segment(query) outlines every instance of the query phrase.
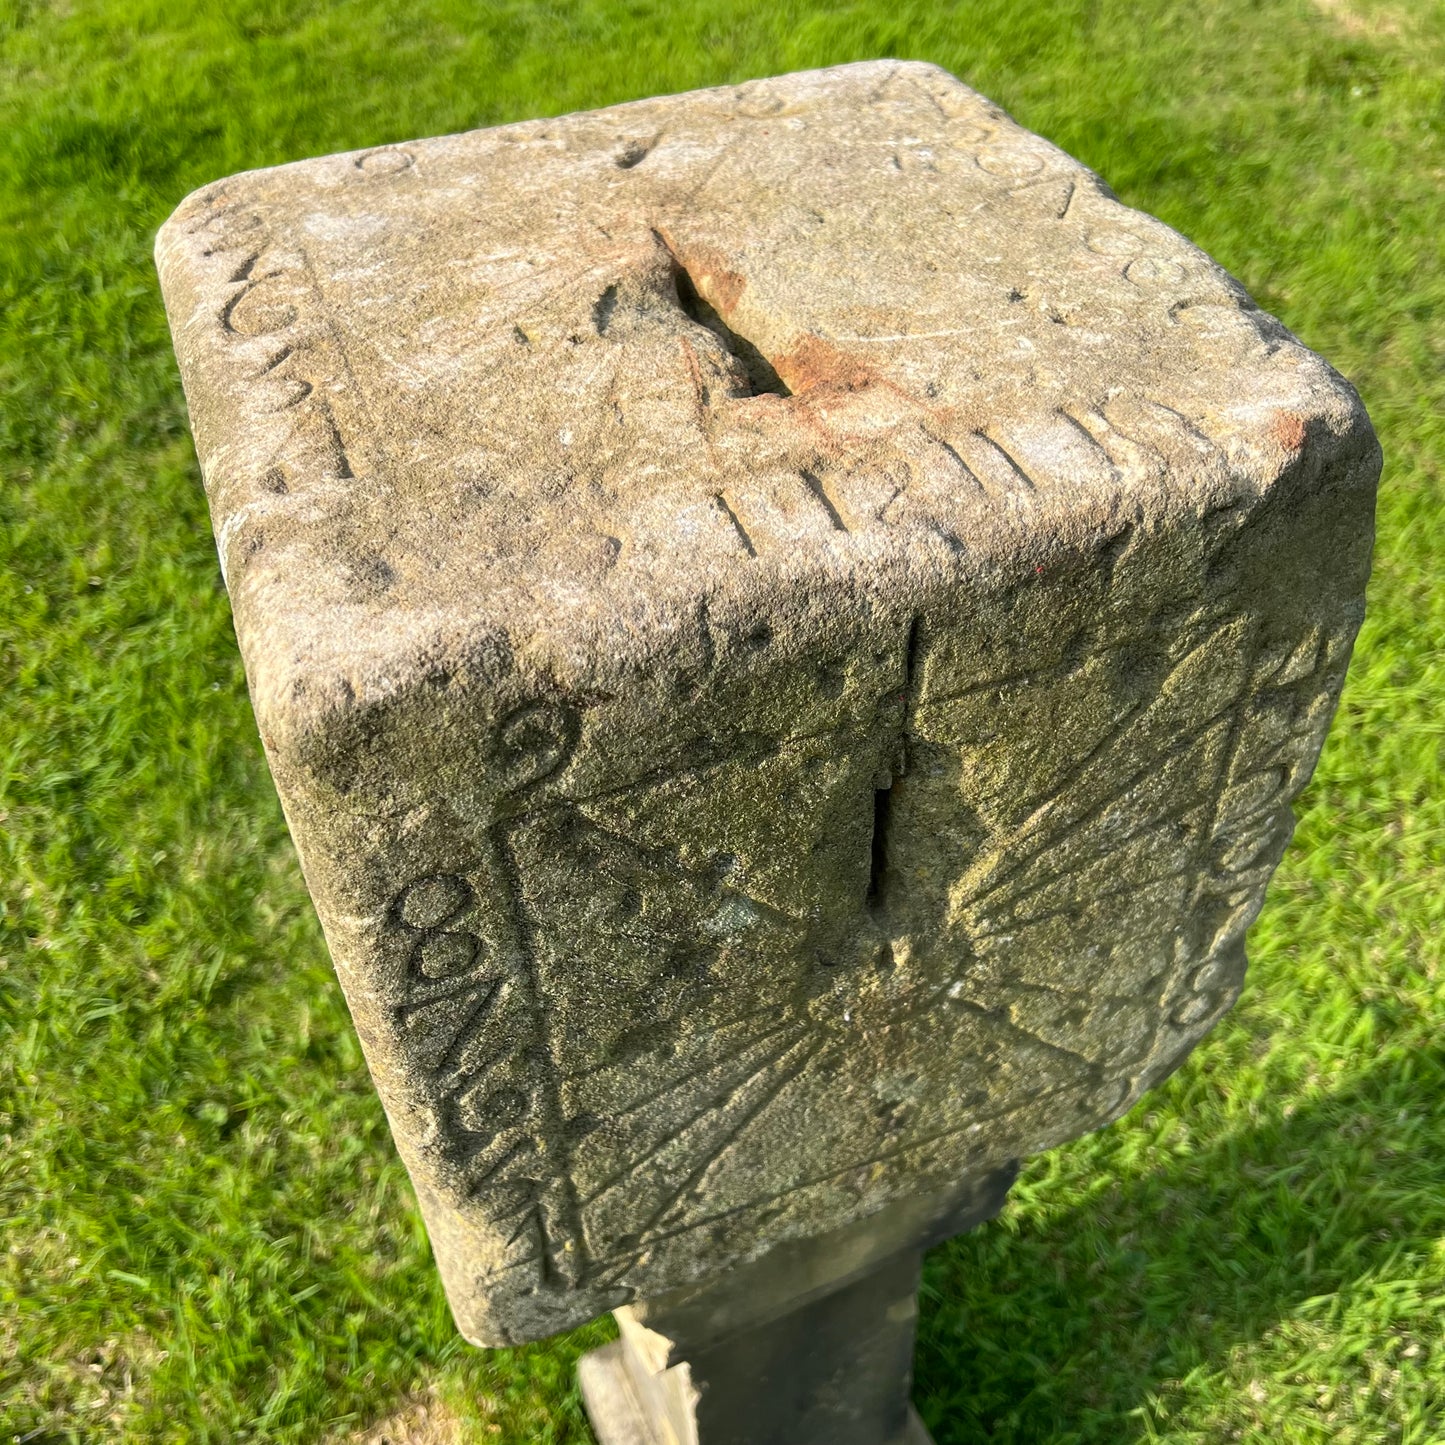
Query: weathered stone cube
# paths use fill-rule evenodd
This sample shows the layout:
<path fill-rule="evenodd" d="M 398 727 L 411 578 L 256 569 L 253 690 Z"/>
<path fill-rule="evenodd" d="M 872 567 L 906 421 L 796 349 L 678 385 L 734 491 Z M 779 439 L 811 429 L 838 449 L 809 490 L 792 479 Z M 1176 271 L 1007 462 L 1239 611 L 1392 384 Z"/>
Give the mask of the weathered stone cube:
<path fill-rule="evenodd" d="M 1239 992 L 1244 942 L 1335 706 L 1361 610 L 1380 452 L 1355 392 L 1181 235 L 1118 202 L 1096 176 L 936 67 L 880 61 L 237 175 L 192 195 L 162 230 L 156 251 L 261 734 L 332 952 L 464 1332 L 480 1344 L 517 1343 L 707 1277 L 1106 1124 L 1173 1068 Z"/>

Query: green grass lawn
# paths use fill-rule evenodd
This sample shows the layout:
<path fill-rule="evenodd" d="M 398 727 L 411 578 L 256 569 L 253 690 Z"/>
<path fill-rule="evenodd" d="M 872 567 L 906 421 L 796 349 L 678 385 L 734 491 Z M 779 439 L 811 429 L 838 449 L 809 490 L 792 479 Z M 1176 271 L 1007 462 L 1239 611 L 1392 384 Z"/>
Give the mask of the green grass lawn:
<path fill-rule="evenodd" d="M 1252 944 L 1252 975 L 1241 1005 L 1171 1082 L 1111 1129 L 1031 1163 L 1000 1221 L 936 1250 L 927 1265 L 916 1394 L 939 1445 L 973 1442 L 1445 1442 L 1445 562 L 1445 9 L 1439 0 L 982 0 L 804 4 L 723 0 L 150 4 L 137 0 L 0 0 L 0 1211 L 0 1442 L 356 1440 L 417 1397 L 457 1420 L 457 1438 L 513 1442 L 589 1440 L 571 1378 L 576 1354 L 608 1328 L 487 1355 L 459 1343 L 307 899 L 254 732 L 150 257 L 154 229 L 189 189 L 238 169 L 823 64 L 888 55 L 932 59 L 965 78 L 1207 249 L 1359 386 L 1386 447 L 1376 577 L 1344 705 Z"/>

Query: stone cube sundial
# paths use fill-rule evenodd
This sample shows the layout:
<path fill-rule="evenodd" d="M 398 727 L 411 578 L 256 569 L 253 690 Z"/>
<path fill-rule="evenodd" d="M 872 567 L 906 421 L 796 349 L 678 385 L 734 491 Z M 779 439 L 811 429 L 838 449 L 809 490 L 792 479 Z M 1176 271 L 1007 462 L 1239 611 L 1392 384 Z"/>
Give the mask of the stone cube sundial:
<path fill-rule="evenodd" d="M 1172 1069 L 1237 996 L 1252 921 L 1336 703 L 1362 606 L 1380 452 L 1354 391 L 1177 232 L 1119 203 L 1093 174 L 936 67 L 880 61 L 300 163 L 220 181 L 187 199 L 159 235 L 158 262 L 260 730 L 315 902 L 463 1333 L 483 1346 L 525 1342 L 620 1308 L 624 1340 L 588 1363 L 587 1399 L 605 1440 L 882 1442 L 906 1437 L 914 1288 L 923 1245 L 996 1210 L 1016 1160 L 1109 1122 Z"/>

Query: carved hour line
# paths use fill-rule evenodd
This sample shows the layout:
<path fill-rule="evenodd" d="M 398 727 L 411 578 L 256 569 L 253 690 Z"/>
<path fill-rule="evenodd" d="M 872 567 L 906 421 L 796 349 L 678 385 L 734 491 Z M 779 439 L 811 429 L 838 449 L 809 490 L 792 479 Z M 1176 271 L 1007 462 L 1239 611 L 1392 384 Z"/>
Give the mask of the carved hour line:
<path fill-rule="evenodd" d="M 715 495 L 714 500 L 735 529 L 743 547 L 749 556 L 755 558 L 758 554 L 752 539 L 740 519 L 738 515 L 730 504 L 724 493 L 720 492 Z"/>
<path fill-rule="evenodd" d="M 1216 779 L 1217 785 L 1207 826 L 1202 830 L 1195 852 L 1195 859 L 1200 872 L 1200 884 L 1196 886 L 1195 896 L 1196 903 L 1203 890 L 1203 884 L 1216 870 L 1210 866 L 1210 855 L 1216 843 L 1216 835 L 1219 831 L 1226 787 L 1241 746 L 1245 712 L 1244 708 L 1237 708 L 1221 754 Z M 1250 650 L 1245 676 L 1250 675 L 1256 667 L 1260 649 L 1256 638 Z"/>
<path fill-rule="evenodd" d="M 1026 490 L 1033 492 L 1037 490 L 1035 482 L 1014 457 L 998 442 L 981 430 L 976 430 L 973 434 L 983 443 L 993 450 Z"/>
<path fill-rule="evenodd" d="M 1019 898 L 1011 899 L 1004 905 L 1014 911 L 1009 919 L 1000 921 L 999 927 L 980 926 L 975 932 L 979 938 L 1002 937 L 1022 929 L 1035 927 L 1053 918 L 1068 915 L 1078 910 L 1085 902 L 1092 903 L 1116 897 L 1127 897 L 1136 895 L 1146 888 L 1153 887 L 1173 879 L 1190 876 L 1191 868 L 1186 867 L 1152 875 L 1128 887 L 1099 892 L 1091 889 L 1086 899 L 1076 899 L 1036 914 L 1021 916 L 1017 913 Z M 1050 886 L 1069 876 L 1068 871 L 1053 876 L 1039 888 Z M 1102 853 L 1091 861 L 1095 863 L 1101 862 L 1109 855 Z"/>
<path fill-rule="evenodd" d="M 982 495 L 988 497 L 993 495 L 976 473 L 968 465 L 954 447 L 946 439 L 926 430 L 924 434 L 942 450 Z M 889 505 L 899 495 L 895 492 L 895 498 L 891 498 Z"/>
<path fill-rule="evenodd" d="M 489 1181 L 497 1178 L 501 1171 L 520 1158 L 536 1153 L 536 1143 L 528 1137 L 515 1141 L 495 1160 L 479 1173 L 470 1176 L 467 1180 L 469 1191 L 475 1194 Z M 476 1159 L 482 1159 L 480 1153 Z"/>
<path fill-rule="evenodd" d="M 662 1087 L 637 1097 L 632 1102 L 608 1115 L 611 1121 L 619 1121 L 628 1118 L 650 1104 L 659 1102 L 693 1079 L 719 1069 L 727 1062 L 726 1058 L 711 1058 L 703 1061 L 681 1075 L 671 1079 Z M 734 1046 L 740 1050 L 736 1058 L 740 1059 L 762 1043 L 796 1026 L 796 1020 L 788 1019 Z"/>
<path fill-rule="evenodd" d="M 805 1179 L 775 1194 L 758 1197 L 740 1205 L 698 1218 L 672 1229 L 651 1234 L 647 1242 L 650 1249 L 666 1241 L 750 1211 L 763 1208 L 787 1200 L 795 1194 L 843 1175 L 885 1165 L 928 1146 L 956 1136 L 970 1133 L 978 1126 L 1006 1116 L 1015 1110 L 1003 1110 L 976 1116 L 967 1124 L 913 1140 L 891 1151 L 868 1157 Z M 1033 1094 L 1030 1102 L 1036 1104 L 1062 1097 L 1077 1098 L 1077 1083 L 1072 1081 L 1065 1085 Z"/>
<path fill-rule="evenodd" d="M 675 879 L 698 883 L 698 875 L 691 872 L 678 861 L 669 850 L 646 847 L 587 816 L 575 808 L 567 810 L 579 814 L 586 828 L 606 839 L 625 854 L 635 858 L 640 858 L 656 871 L 668 874 Z M 773 905 L 753 896 L 734 886 L 726 886 L 721 890 L 724 894 L 744 900 L 761 915 L 773 922 L 783 924 L 804 921 L 799 917 L 784 913 Z M 654 941 L 643 936 L 632 935 L 642 942 Z"/>
<path fill-rule="evenodd" d="M 927 701 L 930 707 L 941 707 L 983 694 L 1050 683 L 1069 676 L 1077 667 L 1042 669 L 1038 671 L 996 675 L 955 692 L 931 694 Z"/>
<path fill-rule="evenodd" d="M 1119 468 L 1108 452 L 1081 421 L 1066 409 L 1058 407 L 1057 414 L 1061 420 L 1075 431 L 1091 450 L 1100 456 L 1114 479 L 1118 479 L 1120 475 Z"/>
<path fill-rule="evenodd" d="M 656 1155 L 702 1119 L 728 1106 L 734 1098 L 806 1040 L 806 1033 L 800 1033 L 784 1050 L 770 1050 L 761 1063 L 752 1066 L 750 1059 L 761 1039 L 753 1041 L 746 1045 L 735 1061 L 747 1070 L 741 1080 L 727 1085 L 722 1096 L 709 1098 L 692 1114 L 669 1130 L 653 1145 L 630 1159 L 628 1163 L 595 1187 L 590 1194 L 580 1201 L 583 1206 L 589 1205 L 650 1162 Z M 793 1020 L 777 1032 L 806 1030 L 806 1026 L 801 1020 Z M 714 1061 L 713 1068 L 722 1067 L 725 1061 Z"/>
<path fill-rule="evenodd" d="M 1092 1070 L 1096 1065 L 1084 1055 L 1044 1039 L 996 1011 L 985 1008 L 965 998 L 953 999 L 954 1005 L 973 1015 L 976 1019 L 991 1027 L 1014 1035 L 1076 1064 L 1081 1064 Z"/>
<path fill-rule="evenodd" d="M 1191 745 L 1203 739 L 1197 734 L 1168 752 L 1163 759 L 1152 759 L 1101 801 L 1048 837 L 1046 845 L 1032 853 L 1020 869 L 1014 869 L 992 882 L 988 891 L 975 896 L 980 899 L 996 892 L 1050 850 L 1086 831 L 1111 808 L 1123 802 L 1133 788 L 1148 779 L 1175 757 L 1181 759 L 1193 752 Z M 1098 861 L 1120 847 L 1179 818 L 1168 806 L 1161 806 L 1142 818 L 1135 818 L 1129 831 L 1122 834 L 1109 833 L 1104 850 L 1087 855 L 1090 862 Z M 1069 870 L 1045 874 L 1014 893 L 1011 902 L 1016 903 L 1067 875 Z M 1187 807 L 1194 807 L 1208 800 L 1210 795 L 1207 788 L 1203 788 L 1187 802 Z M 1220 718 L 1204 729 L 1204 735 L 1219 728 Z M 1009 850 L 1016 846 L 1017 839 L 1010 839 Z"/>
<path fill-rule="evenodd" d="M 1042 855 L 1098 820 L 1101 814 L 1119 802 L 1122 795 L 1152 774 L 1170 755 L 1181 755 L 1221 721 L 1237 703 L 1236 699 L 1178 745 L 1150 758 L 1118 789 L 1111 789 L 1106 796 L 1054 832 L 1049 831 L 1046 819 L 1036 813 L 1009 836 L 1008 841 L 992 850 L 996 856 L 1011 856 L 1026 843 L 1035 842 L 1037 846 L 1011 860 L 1011 865 L 988 880 L 988 886 L 969 896 L 967 905 L 975 906 L 1000 891 Z M 1086 759 L 1061 785 L 1045 808 L 1050 808 L 1055 800 L 1064 796 L 1069 785 L 1077 779 L 1090 760 Z M 1121 728 L 1091 753 L 1092 757 L 1120 740 L 1128 728 Z"/>
<path fill-rule="evenodd" d="M 1203 900 L 1218 888 L 1218 873 L 1211 857 L 1228 779 L 1242 739 L 1245 709 L 1236 705 L 1215 777 L 1214 798 L 1208 825 L 1201 830 L 1191 861 L 1198 870 L 1199 879 L 1190 902 L 1196 910 Z M 1157 1057 L 1166 1022 L 1165 1015 L 1161 1011 L 1154 1019 L 1145 1058 L 1152 1061 Z M 1245 677 L 1250 676 L 1256 668 L 1260 650 L 1258 635 L 1250 639 Z"/>
<path fill-rule="evenodd" d="M 804 470 L 799 474 L 806 488 L 826 513 L 834 529 L 846 534 L 850 531 L 820 478 L 809 470 Z"/>
<path fill-rule="evenodd" d="M 674 768 L 658 768 L 622 784 L 573 798 L 572 802 L 578 809 L 590 803 L 602 802 L 622 796 L 637 789 L 654 787 L 668 781 L 705 773 L 740 761 L 758 763 L 775 757 L 786 749 L 812 743 L 844 739 L 857 729 L 836 727 L 766 739 L 766 745 L 738 751 L 702 762 Z"/>
<path fill-rule="evenodd" d="M 1045 995 L 1063 1002 L 1077 1005 L 1081 1000 L 1093 1003 L 1112 1003 L 1130 1006 L 1140 1006 L 1141 1000 L 1138 994 L 1117 994 L 1095 986 L 1091 980 L 1086 986 L 1069 989 L 1053 985 L 1041 984 L 1014 974 L 1010 979 L 1009 987 L 1023 994 Z"/>
<path fill-rule="evenodd" d="M 1026 912 L 1028 899 L 1018 900 L 1006 898 L 995 906 L 1004 915 L 991 921 L 986 919 L 973 923 L 970 930 L 978 940 L 1010 939 L 1017 933 L 1041 926 L 1054 918 L 1072 916 L 1087 902 L 1099 899 L 1139 897 L 1147 891 L 1164 886 L 1174 879 L 1188 876 L 1188 869 L 1171 869 L 1140 880 L 1133 888 L 1098 892 L 1090 890 L 1086 899 L 1073 895 L 1063 902 L 1041 906 L 1037 912 Z M 1066 870 L 1050 877 L 1042 888 L 1058 887 L 1075 875 L 1075 870 Z M 1109 855 L 1101 852 L 1088 866 L 1097 866 L 1107 861 Z"/>
<path fill-rule="evenodd" d="M 1079 760 L 1069 770 L 1054 790 L 1054 794 L 1013 832 L 1010 847 L 1016 847 L 1037 831 L 1045 831 L 1056 809 L 1055 804 L 1109 748 L 1114 747 L 1135 727 L 1146 723 L 1151 715 L 1177 705 L 1173 699 L 1162 693 L 1152 698 L 1144 699 Z M 1196 723 L 1186 738 L 1151 754 L 1150 761 L 1135 771 L 1126 782 L 1125 789 L 1131 787 L 1161 761 L 1196 743 L 1204 733 L 1232 714 L 1239 704 L 1239 694 L 1237 690 L 1212 715 Z M 994 876 L 991 886 L 995 886 L 1028 865 L 1039 850 L 1035 849 L 1033 853 L 1020 857 L 1002 874 Z M 1218 631 L 1196 647 L 1171 671 L 1170 677 L 1214 637 L 1218 635 Z M 1088 811 L 1095 813 L 1119 795 L 1112 790 L 1109 796 Z M 1082 820 L 1076 820 L 1068 825 L 1070 832 Z M 1046 846 L 1054 840 L 1046 837 L 1040 847 Z"/>
<path fill-rule="evenodd" d="M 587 1285 L 605 1289 L 618 1285 L 628 1272 L 640 1263 L 645 1251 L 628 1255 L 624 1258 L 607 1260 L 598 1264 L 586 1280 Z"/>
<path fill-rule="evenodd" d="M 560 1094 L 560 1072 L 557 1065 L 557 1048 L 549 1027 L 547 1005 L 540 986 L 537 942 L 524 897 L 521 870 L 506 823 L 494 826 L 492 843 L 498 874 L 505 888 L 506 903 L 513 920 L 520 959 L 516 975 L 517 991 L 533 1037 L 547 1060 L 538 1080 L 536 1103 L 548 1165 L 561 1196 L 560 1225 L 564 1236 L 563 1251 L 571 1254 L 576 1269 L 584 1275 L 588 1265 L 587 1246 L 573 1174 L 572 1150 L 566 1127 L 566 1116 Z M 544 1260 L 551 1262 L 547 1218 L 538 1205 L 538 1220 Z"/>
<path fill-rule="evenodd" d="M 505 1241 L 505 1246 L 511 1247 L 530 1227 L 534 1227 L 538 1238 L 539 1254 L 530 1255 L 520 1264 L 536 1264 L 539 1268 L 539 1273 L 544 1267 L 548 1242 L 545 1233 L 545 1224 L 538 1216 L 538 1205 L 528 1204 L 523 1207 L 516 1227 Z"/>
<path fill-rule="evenodd" d="M 1046 801 L 1010 833 L 1007 844 L 992 849 L 995 859 L 1009 859 L 1008 866 L 1001 871 L 985 875 L 989 887 L 983 892 L 973 895 L 971 901 L 978 901 L 1000 888 L 1025 869 L 1047 849 L 1066 839 L 1074 828 L 1085 825 L 1118 799 L 1114 789 L 1084 814 L 1057 833 L 1050 833 L 1049 827 L 1059 801 L 1084 774 L 1098 756 L 1117 743 L 1148 710 L 1149 702 L 1141 700 L 1129 714 L 1105 734 L 1060 780 Z M 1126 780 L 1126 789 L 1153 771 L 1157 760 L 1151 759 Z M 1027 853 L 1017 853 L 1020 845 L 1032 840 L 1038 845 Z"/>
<path fill-rule="evenodd" d="M 393 1007 L 393 1013 L 400 1018 L 405 1018 L 416 1012 L 430 1007 L 437 1003 L 453 1001 L 479 989 L 479 981 L 473 976 L 466 976 L 458 983 L 418 998 L 409 997 Z M 495 986 L 497 980 L 482 980 L 480 986 Z"/>
<path fill-rule="evenodd" d="M 774 1015 L 787 1010 L 790 1006 L 785 1003 L 776 1003 L 762 1006 L 719 1022 L 712 1030 L 714 1036 L 720 1035 L 726 1030 L 738 1027 L 766 1015 Z M 617 1067 L 616 1062 L 610 1060 L 563 1076 L 568 1084 L 575 1084 Z"/>
<path fill-rule="evenodd" d="M 649 1231 L 664 1218 L 689 1191 L 693 1189 L 720 1160 L 746 1127 L 798 1077 L 824 1047 L 823 1043 L 804 1040 L 790 1048 L 789 1053 L 803 1047 L 803 1055 L 766 1088 L 758 1101 L 746 1109 L 740 1118 L 715 1141 L 710 1156 L 686 1176 L 645 1219 L 636 1231 L 643 1241 L 647 1241 Z M 733 1093 L 738 1094 L 753 1081 L 754 1076 Z M 773 1062 L 779 1065 L 787 1057 L 786 1053 Z"/>

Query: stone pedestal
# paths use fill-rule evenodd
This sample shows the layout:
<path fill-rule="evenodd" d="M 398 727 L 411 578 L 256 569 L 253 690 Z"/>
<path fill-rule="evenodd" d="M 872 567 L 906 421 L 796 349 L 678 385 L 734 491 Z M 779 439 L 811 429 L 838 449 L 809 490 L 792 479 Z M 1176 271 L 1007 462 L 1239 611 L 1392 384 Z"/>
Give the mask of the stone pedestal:
<path fill-rule="evenodd" d="M 777 1247 L 759 1262 L 732 1270 L 705 1284 L 616 1311 L 622 1338 L 582 1359 L 578 1381 L 600 1445 L 928 1445 L 928 1436 L 909 1400 L 922 1251 L 997 1214 L 1017 1170 L 1009 1165 L 942 1195 L 921 1196 L 814 1239 Z"/>
<path fill-rule="evenodd" d="M 636 1324 L 626 1310 L 618 1311 L 623 1338 L 584 1357 L 579 1366 L 579 1382 L 599 1445 L 932 1445 L 909 1400 L 921 1255 L 909 1253 L 895 1256 L 871 1274 L 773 1320 L 712 1344 L 685 1350 L 672 1346 L 663 1315 L 649 1328 Z M 658 1355 L 679 1360 L 668 1367 Z"/>
<path fill-rule="evenodd" d="M 417 1193 L 459 1328 L 480 1346 L 514 1345 L 622 1309 L 625 1372 L 594 1362 L 592 1392 L 626 1377 L 646 1418 L 686 1428 L 681 1366 L 697 1390 L 702 1445 L 736 1427 L 741 1376 L 766 1377 L 777 1430 L 836 1406 L 864 1432 L 901 1431 L 907 1325 L 893 1318 L 937 1201 L 1025 1156 L 1109 1123 L 1173 1069 L 1238 996 L 1253 921 L 1336 704 L 1362 608 L 1380 451 L 1356 393 L 1183 236 L 1120 203 L 1098 177 L 938 68 L 888 60 L 313 160 L 225 179 L 187 198 L 157 237 L 157 258 L 260 733 L 366 1056 Z M 754 1311 L 740 1280 L 769 1280 L 824 1239 L 850 1239 L 872 1263 Z"/>

